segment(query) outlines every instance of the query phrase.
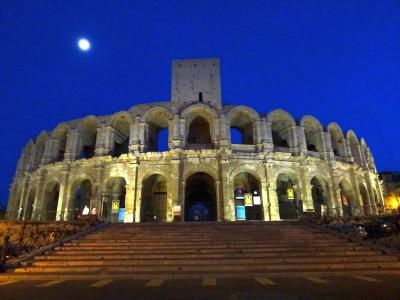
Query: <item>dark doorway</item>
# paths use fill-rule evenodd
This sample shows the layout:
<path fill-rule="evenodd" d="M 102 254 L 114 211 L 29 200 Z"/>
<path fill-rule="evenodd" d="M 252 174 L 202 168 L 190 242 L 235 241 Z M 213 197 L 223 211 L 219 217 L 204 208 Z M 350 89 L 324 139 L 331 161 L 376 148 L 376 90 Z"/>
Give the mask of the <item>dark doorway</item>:
<path fill-rule="evenodd" d="M 157 174 L 155 174 L 144 180 L 142 189 L 141 208 L 141 222 L 165 222 L 167 217 L 167 187 L 166 180 L 164 176 Z"/>
<path fill-rule="evenodd" d="M 185 197 L 185 221 L 216 221 L 216 196 L 215 183 L 213 178 L 209 175 L 203 172 L 199 172 L 192 175 L 186 180 Z"/>
<path fill-rule="evenodd" d="M 294 182 L 288 175 L 282 174 L 278 176 L 277 183 L 277 192 L 279 207 L 280 219 L 285 220 L 296 219 L 298 216 L 298 211 L 301 210 L 301 201 L 297 199 L 298 196 L 295 187 Z"/>

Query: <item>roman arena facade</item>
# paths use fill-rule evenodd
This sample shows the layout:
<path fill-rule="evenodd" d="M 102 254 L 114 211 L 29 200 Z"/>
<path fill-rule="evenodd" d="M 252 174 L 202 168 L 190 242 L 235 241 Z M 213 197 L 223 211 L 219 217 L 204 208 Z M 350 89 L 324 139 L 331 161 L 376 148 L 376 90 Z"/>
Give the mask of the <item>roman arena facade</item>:
<path fill-rule="evenodd" d="M 173 60 L 172 70 L 171 101 L 138 104 L 127 110 L 104 116 L 90 116 L 61 123 L 50 132 L 44 131 L 24 146 L 10 191 L 7 213 L 9 219 L 42 220 L 69 220 L 86 207 L 111 222 L 182 221 L 235 221 L 239 219 L 268 221 L 294 219 L 303 211 L 313 211 L 319 214 L 336 216 L 378 214 L 383 208 L 382 190 L 371 151 L 364 140 L 360 140 L 351 129 L 345 133 L 337 123 L 323 124 L 309 114 L 296 121 L 287 111 L 281 109 L 260 113 L 246 105 L 222 105 L 221 100 L 220 67 L 218 59 Z M 160 147 L 163 135 L 166 147 Z"/>

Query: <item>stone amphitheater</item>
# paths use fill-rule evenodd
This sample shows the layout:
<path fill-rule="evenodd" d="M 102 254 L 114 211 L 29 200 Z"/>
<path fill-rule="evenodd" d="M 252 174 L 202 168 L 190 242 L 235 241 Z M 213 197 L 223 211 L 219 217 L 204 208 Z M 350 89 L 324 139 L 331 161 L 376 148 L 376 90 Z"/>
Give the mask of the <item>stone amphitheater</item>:
<path fill-rule="evenodd" d="M 295 219 L 304 211 L 333 216 L 377 215 L 383 208 L 382 190 L 372 154 L 364 140 L 359 140 L 351 129 L 345 135 L 337 122 L 324 126 L 315 118 L 309 115 L 296 120 L 287 112 L 279 109 L 262 114 L 245 105 L 223 105 L 221 99 L 220 64 L 218 59 L 212 59 L 174 60 L 172 64 L 171 101 L 135 105 L 128 110 L 105 116 L 91 116 L 61 123 L 51 132 L 43 131 L 23 149 L 11 187 L 7 212 L 8 219 L 41 220 L 69 220 L 86 210 L 110 222 L 161 222 L 184 221 L 288 220 Z"/>

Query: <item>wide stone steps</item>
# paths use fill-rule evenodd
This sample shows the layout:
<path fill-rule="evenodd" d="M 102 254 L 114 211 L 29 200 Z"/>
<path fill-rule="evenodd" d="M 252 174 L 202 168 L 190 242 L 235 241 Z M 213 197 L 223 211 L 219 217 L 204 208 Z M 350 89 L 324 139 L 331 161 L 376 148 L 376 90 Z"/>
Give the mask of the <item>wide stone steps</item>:
<path fill-rule="evenodd" d="M 62 268 L 58 266 L 56 267 L 28 267 L 16 269 L 18 273 L 28 272 L 41 273 L 72 273 L 76 272 L 81 273 L 86 272 L 90 273 L 97 272 L 124 273 L 165 272 L 171 273 L 188 272 L 199 272 L 206 273 L 211 272 L 215 273 L 240 271 L 249 273 L 254 272 L 294 272 L 317 271 L 346 271 L 350 270 L 354 271 L 367 270 L 380 270 L 384 269 L 391 270 L 396 270 L 400 268 L 400 263 L 396 262 L 350 263 L 327 263 L 291 264 L 287 263 L 283 264 L 259 264 L 251 265 L 221 264 L 209 265 L 205 264 L 189 265 L 172 265 L 168 266 L 164 265 L 138 266 L 103 266 L 99 267 L 93 266 L 70 266 Z"/>
<path fill-rule="evenodd" d="M 278 252 L 258 252 L 253 253 L 239 252 L 211 253 L 197 253 L 155 254 L 139 254 L 141 253 L 128 254 L 125 252 L 118 252 L 114 254 L 109 254 L 107 251 L 100 255 L 95 255 L 91 252 L 89 252 L 84 255 L 80 254 L 74 255 L 65 254 L 64 251 L 55 253 L 54 255 L 48 255 L 36 257 L 36 261 L 71 260 L 120 260 L 143 259 L 185 259 L 208 258 L 255 258 L 264 258 L 271 257 L 269 258 L 300 257 L 298 258 L 306 257 L 340 257 L 342 256 L 351 258 L 354 257 L 360 257 L 381 256 L 381 253 L 377 251 L 367 251 L 358 251 L 356 252 L 352 251 L 330 252 L 284 252 L 286 253 Z"/>
<path fill-rule="evenodd" d="M 33 263 L 33 266 L 43 267 L 68 266 L 134 266 L 157 265 L 190 265 L 205 264 L 209 265 L 228 264 L 245 264 L 272 264 L 295 263 L 340 263 L 349 262 L 353 263 L 360 262 L 397 262 L 396 258 L 385 256 L 370 256 L 366 257 L 311 257 L 289 258 L 231 258 L 227 257 L 223 258 L 216 258 L 212 259 L 208 258 L 196 258 L 186 259 L 182 258 L 178 259 L 137 259 L 123 260 L 119 259 L 111 260 L 96 260 L 98 261 L 88 260 L 48 261 L 37 261 Z"/>
<path fill-rule="evenodd" d="M 325 272 L 400 270 L 400 264 L 397 257 L 384 255 L 370 248 L 315 228 L 300 224 L 280 222 L 272 223 L 256 222 L 258 223 L 157 224 L 117 224 L 104 228 L 81 239 L 73 240 L 44 254 L 35 258 L 31 265 L 16 269 L 16 273 L 50 274 L 145 274 L 154 276 L 192 274 L 239 274 Z"/>

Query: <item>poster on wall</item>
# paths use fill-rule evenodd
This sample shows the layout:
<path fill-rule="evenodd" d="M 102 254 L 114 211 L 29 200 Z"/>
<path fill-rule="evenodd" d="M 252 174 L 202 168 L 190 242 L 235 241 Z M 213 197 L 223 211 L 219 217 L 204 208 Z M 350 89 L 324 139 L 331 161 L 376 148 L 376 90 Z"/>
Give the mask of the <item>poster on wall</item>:
<path fill-rule="evenodd" d="M 256 205 L 261 205 L 261 197 L 258 195 L 253 195 L 253 204 Z"/>
<path fill-rule="evenodd" d="M 236 199 L 244 199 L 244 192 L 243 188 L 239 187 L 237 188 L 236 188 L 234 192 L 235 198 Z"/>
<path fill-rule="evenodd" d="M 245 192 L 244 197 L 245 206 L 253 206 L 253 199 L 252 199 L 253 197 L 251 193 L 246 193 Z"/>
<path fill-rule="evenodd" d="M 173 210 L 174 216 L 180 216 L 181 214 L 181 206 L 179 205 L 174 205 Z"/>
<path fill-rule="evenodd" d="M 112 203 L 112 212 L 116 213 L 117 212 L 119 211 L 119 200 L 113 200 Z"/>
<path fill-rule="evenodd" d="M 246 220 L 246 213 L 245 206 L 236 206 L 236 216 L 237 220 Z"/>
<path fill-rule="evenodd" d="M 294 189 L 292 188 L 288 188 L 287 191 L 287 198 L 290 200 L 294 200 L 295 198 Z"/>

